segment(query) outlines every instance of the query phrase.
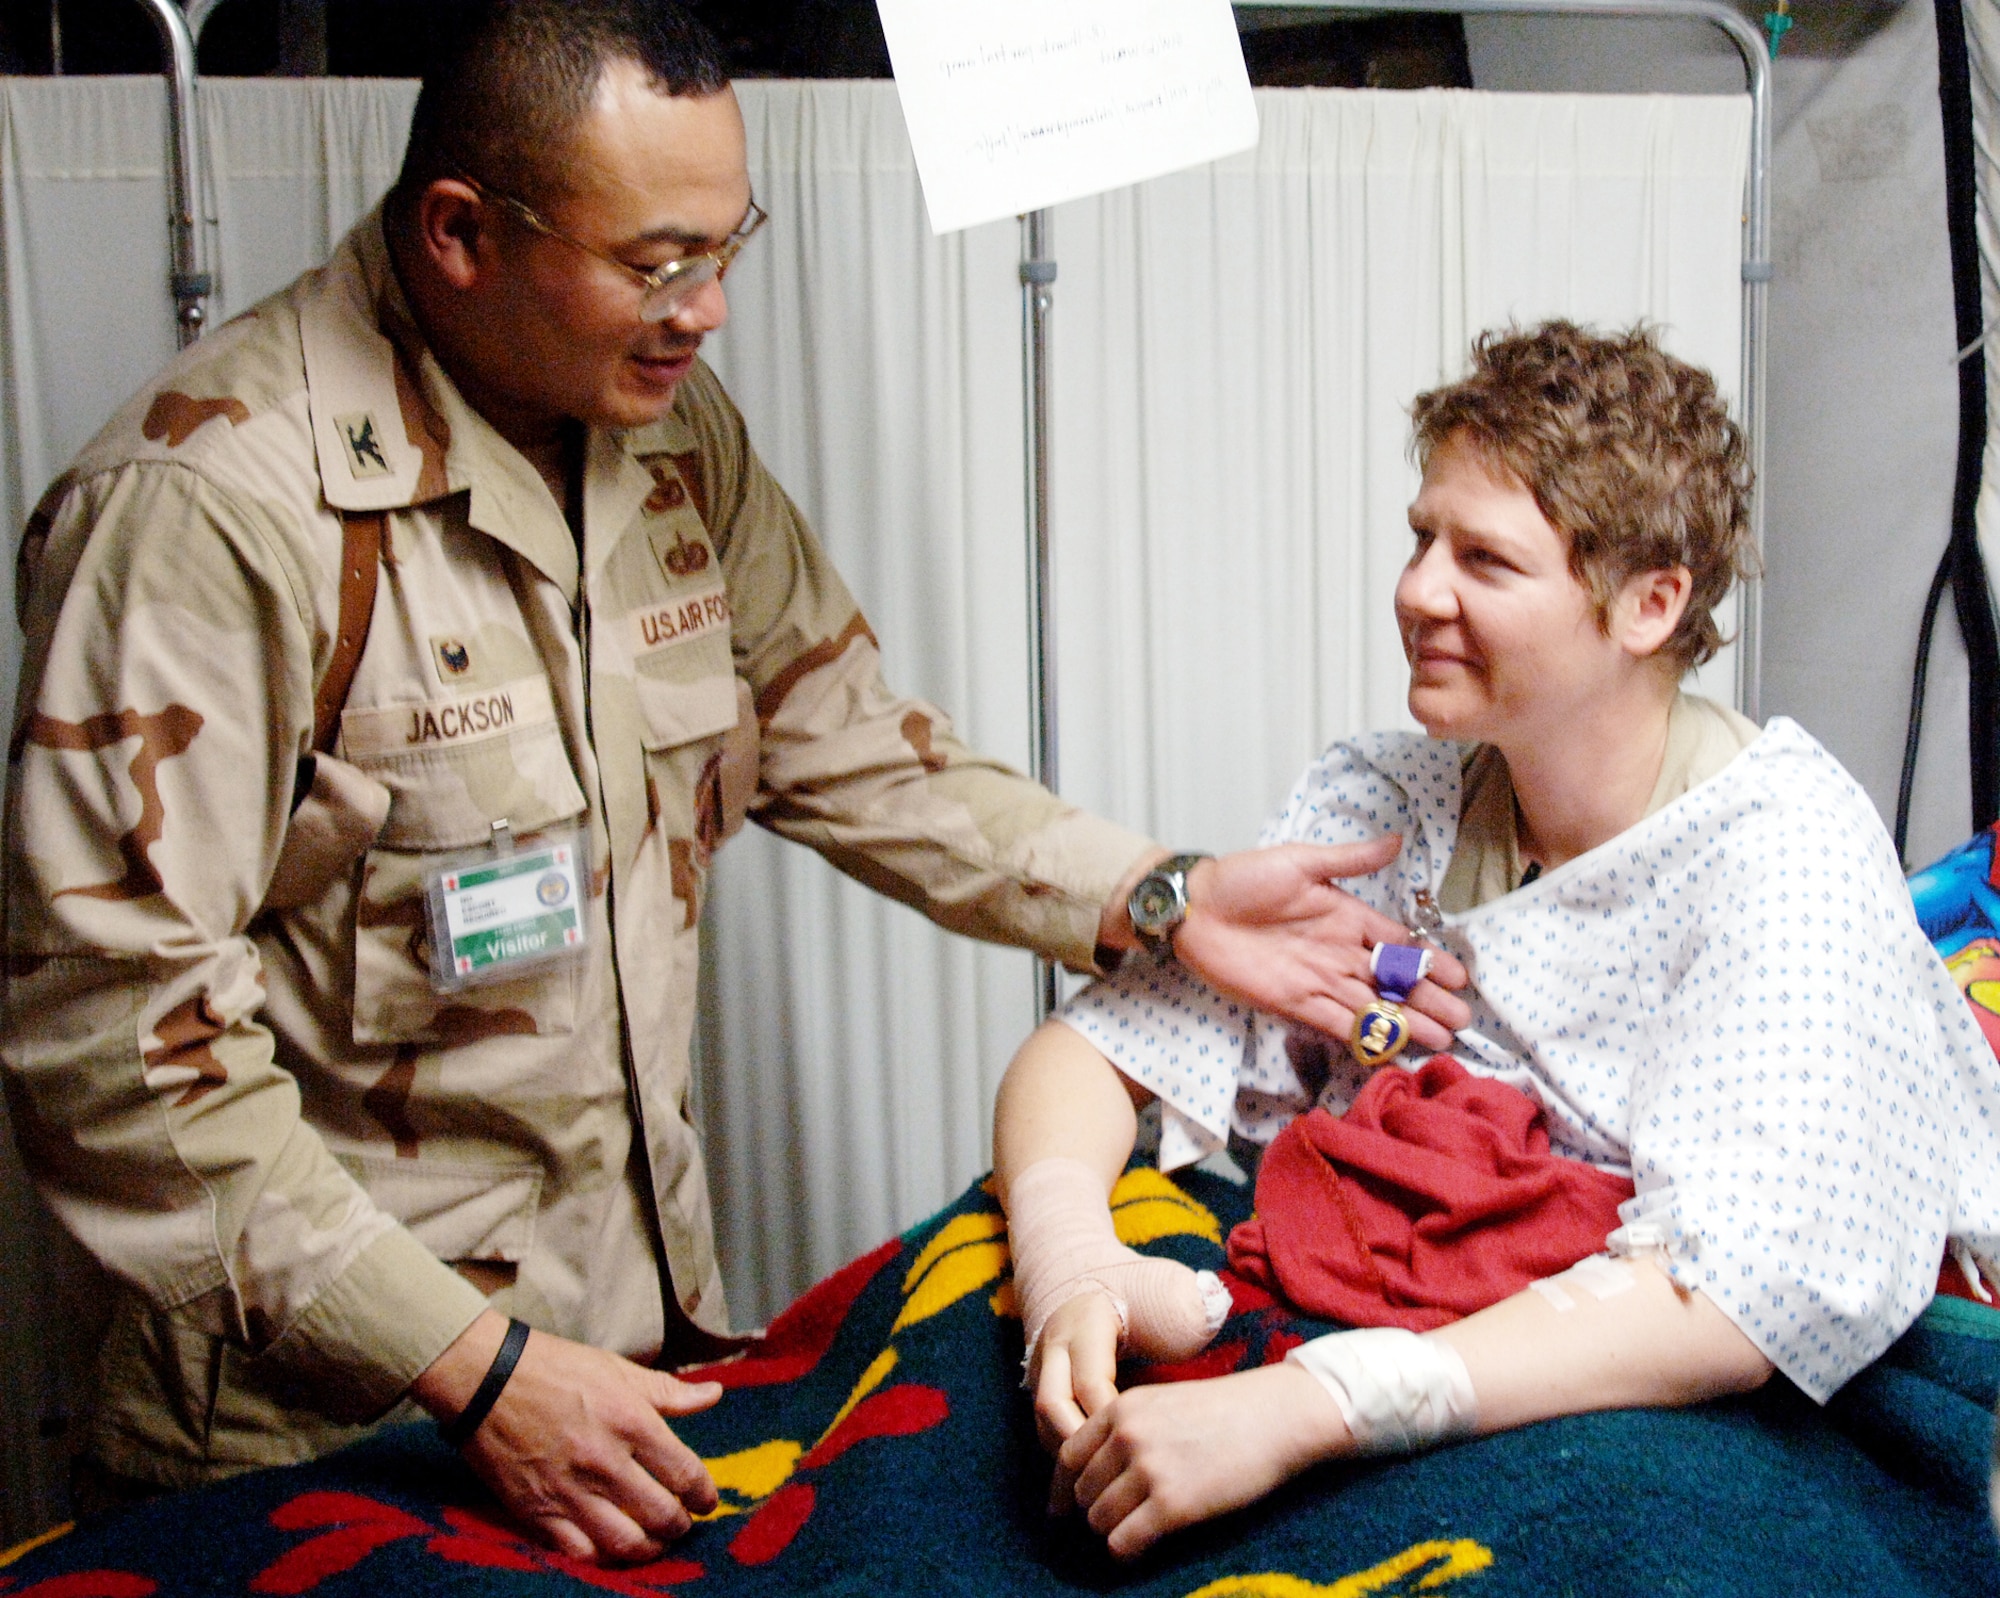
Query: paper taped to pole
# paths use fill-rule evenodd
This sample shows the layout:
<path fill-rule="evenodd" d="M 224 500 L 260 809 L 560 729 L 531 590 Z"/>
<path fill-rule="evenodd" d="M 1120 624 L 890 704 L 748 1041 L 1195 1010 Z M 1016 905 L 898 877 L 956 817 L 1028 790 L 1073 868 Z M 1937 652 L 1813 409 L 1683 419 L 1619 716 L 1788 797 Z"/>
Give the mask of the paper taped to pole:
<path fill-rule="evenodd" d="M 877 0 L 933 231 L 943 233 L 1134 183 L 1253 147 L 1259 134 L 1256 110 L 1231 9 L 1225 0 Z"/>

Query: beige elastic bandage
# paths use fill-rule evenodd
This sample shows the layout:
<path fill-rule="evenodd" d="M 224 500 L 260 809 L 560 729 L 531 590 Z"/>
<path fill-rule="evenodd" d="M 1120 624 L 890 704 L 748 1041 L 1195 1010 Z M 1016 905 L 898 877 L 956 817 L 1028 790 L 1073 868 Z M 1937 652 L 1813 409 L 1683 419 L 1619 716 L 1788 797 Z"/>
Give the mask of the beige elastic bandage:
<path fill-rule="evenodd" d="M 1336 1400 L 1360 1455 L 1406 1454 L 1445 1440 L 1475 1433 L 1479 1408 L 1463 1358 L 1448 1343 L 1399 1328 L 1371 1328 L 1330 1334 L 1289 1350 L 1286 1360 L 1310 1372 Z"/>
<path fill-rule="evenodd" d="M 1204 1348 L 1227 1317 L 1231 1299 L 1217 1276 L 1171 1260 L 1142 1256 L 1117 1240 L 1102 1177 L 1077 1159 L 1048 1158 L 1029 1166 L 1012 1182 L 1007 1204 L 1016 1294 L 1022 1310 L 1028 1359 L 1032 1361 L 1043 1327 L 1056 1308 L 1077 1295 L 1095 1290 L 1108 1296 L 1121 1323 L 1120 1352 L 1158 1360 L 1184 1360 Z"/>

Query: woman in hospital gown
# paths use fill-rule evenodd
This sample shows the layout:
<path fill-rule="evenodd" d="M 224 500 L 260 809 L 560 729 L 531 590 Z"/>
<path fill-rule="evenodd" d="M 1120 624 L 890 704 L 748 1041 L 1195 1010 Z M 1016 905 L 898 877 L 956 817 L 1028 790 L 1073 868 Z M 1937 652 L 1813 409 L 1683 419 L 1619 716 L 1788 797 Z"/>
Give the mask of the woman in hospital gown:
<path fill-rule="evenodd" d="M 1135 1105 L 1161 1100 L 1163 1167 L 1271 1137 L 1314 1101 L 1340 1114 L 1370 1075 L 1340 1043 L 1300 1039 L 1197 982 L 1164 955 L 1089 990 L 1024 1045 L 1001 1089 L 995 1159 L 1010 1218 L 1040 1426 L 1057 1459 L 1054 1501 L 1080 1506 L 1121 1557 L 1177 1527 L 1246 1503 L 1322 1458 L 1405 1450 L 1586 1409 L 1686 1403 L 1758 1386 L 1776 1370 L 1821 1403 L 1903 1332 L 1929 1301 L 1949 1246 L 1971 1272 L 2000 1255 L 2000 1071 L 1952 981 L 1916 923 L 1895 855 L 1869 799 L 1824 748 L 1783 717 L 1763 729 L 1678 687 L 1719 640 L 1710 612 L 1747 559 L 1748 471 L 1711 381 L 1638 334 L 1604 338 L 1553 325 L 1478 341 L 1473 374 L 1414 407 L 1423 480 L 1395 605 L 1411 669 L 1410 710 L 1431 736 L 1387 732 L 1338 742 L 1302 776 L 1265 842 L 1353 843 L 1399 834 L 1401 853 L 1353 891 L 1459 956 L 1473 974 L 1473 1021 L 1450 1051 L 1468 1071 L 1514 1085 L 1542 1107 L 1554 1152 L 1630 1178 L 1636 1188 L 1585 1291 L 1525 1291 L 1429 1334 L 1374 1329 L 1320 1339 L 1281 1364 L 1216 1380 L 1115 1391 L 1119 1351 L 1184 1358 L 1211 1333 L 1223 1307 L 1214 1285 L 1167 1261 L 1140 1263 L 1111 1236 L 1105 1194 L 1131 1151 Z M 1327 1071 L 1310 1093 L 1298 1064 L 1317 1055 Z M 1337 1000 L 1357 1012 L 1375 996 L 1358 982 Z"/>

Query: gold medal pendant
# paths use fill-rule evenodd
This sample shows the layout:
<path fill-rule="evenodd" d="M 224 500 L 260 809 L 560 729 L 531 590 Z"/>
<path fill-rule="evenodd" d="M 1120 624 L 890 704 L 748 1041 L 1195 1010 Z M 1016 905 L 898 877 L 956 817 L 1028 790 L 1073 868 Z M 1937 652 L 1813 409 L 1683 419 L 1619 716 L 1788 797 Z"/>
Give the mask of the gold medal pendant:
<path fill-rule="evenodd" d="M 1358 1013 L 1348 1042 L 1356 1061 L 1371 1068 L 1396 1058 L 1408 1044 L 1410 1032 L 1402 1004 L 1432 966 L 1431 950 L 1408 945 L 1382 944 L 1371 950 L 1371 971 L 1379 996 Z"/>
<path fill-rule="evenodd" d="M 1358 1014 L 1349 1041 L 1354 1058 L 1364 1066 L 1373 1067 L 1394 1059 L 1406 1047 L 1409 1036 L 1407 1021 L 1400 1005 L 1377 998 Z"/>

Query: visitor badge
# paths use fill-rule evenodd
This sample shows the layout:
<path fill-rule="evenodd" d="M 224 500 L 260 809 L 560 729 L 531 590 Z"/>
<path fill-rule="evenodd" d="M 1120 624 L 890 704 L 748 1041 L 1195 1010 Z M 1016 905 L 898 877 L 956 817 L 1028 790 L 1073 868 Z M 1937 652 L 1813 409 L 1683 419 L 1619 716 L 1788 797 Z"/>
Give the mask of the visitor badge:
<path fill-rule="evenodd" d="M 464 857 L 433 870 L 427 877 L 433 986 L 440 993 L 512 978 L 530 969 L 577 956 L 585 944 L 587 926 L 584 836 L 579 830 L 543 835 L 533 846 L 498 849 Z"/>

